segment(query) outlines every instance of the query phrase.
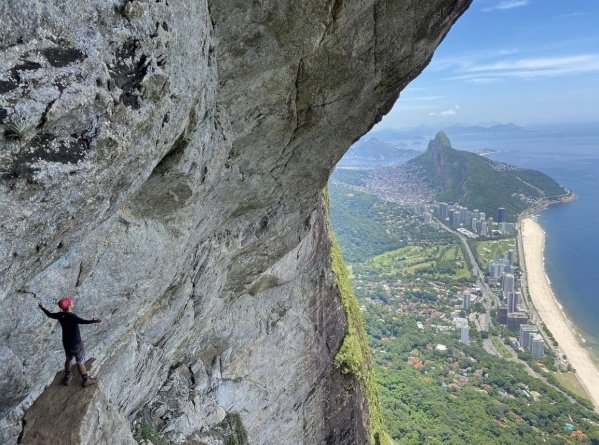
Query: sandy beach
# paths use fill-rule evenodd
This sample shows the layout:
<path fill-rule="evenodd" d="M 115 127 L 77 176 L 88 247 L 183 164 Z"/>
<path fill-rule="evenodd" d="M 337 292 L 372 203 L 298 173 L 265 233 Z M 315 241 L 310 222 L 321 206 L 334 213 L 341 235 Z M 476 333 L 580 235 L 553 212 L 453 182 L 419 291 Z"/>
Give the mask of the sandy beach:
<path fill-rule="evenodd" d="M 533 218 L 526 218 L 521 221 L 521 231 L 529 292 L 532 301 L 539 315 L 563 350 L 572 366 L 576 370 L 578 378 L 586 389 L 596 407 L 599 407 L 599 370 L 594 364 L 588 351 L 582 347 L 577 338 L 571 322 L 566 318 L 556 299 L 544 269 L 544 255 L 545 233 L 539 224 Z"/>

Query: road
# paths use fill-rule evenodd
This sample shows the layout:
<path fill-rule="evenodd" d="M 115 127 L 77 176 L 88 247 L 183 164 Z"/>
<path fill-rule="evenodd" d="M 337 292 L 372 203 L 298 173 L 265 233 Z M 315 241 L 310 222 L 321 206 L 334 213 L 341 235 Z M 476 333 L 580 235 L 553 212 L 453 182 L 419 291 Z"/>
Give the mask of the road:
<path fill-rule="evenodd" d="M 437 220 L 443 229 L 457 236 L 461 241 L 471 266 L 471 270 L 475 271 L 477 282 L 483 294 L 487 320 L 491 321 L 490 312 L 494 302 L 499 307 L 500 300 L 484 281 L 484 274 L 481 270 L 471 250 L 466 238 L 461 234 L 453 230 L 441 222 Z M 563 395 L 572 403 L 580 404 L 574 398 L 560 388 L 551 383 L 542 375 L 532 369 L 526 361 L 519 359 L 516 351 L 509 345 L 505 344 L 502 338 L 498 337 L 505 348 L 512 356 L 512 360 L 521 363 L 532 377 L 540 379 L 549 386 Z M 526 302 L 532 313 L 534 321 L 540 322 L 540 318 L 528 296 L 527 289 L 526 272 L 522 247 L 521 233 L 518 229 L 518 248 L 519 262 L 522 274 L 521 275 L 522 292 Z M 483 340 L 483 348 L 488 352 L 499 357 L 503 357 L 492 342 L 490 338 Z M 546 345 L 552 345 L 552 341 L 546 335 L 543 329 L 540 330 L 545 340 Z M 561 360 L 561 353 L 559 348 L 553 348 L 557 356 Z"/>
<path fill-rule="evenodd" d="M 511 355 L 514 361 L 521 363 L 525 368 L 528 373 L 533 377 L 541 380 L 549 386 L 558 392 L 559 392 L 565 397 L 572 403 L 578 404 L 577 400 L 572 397 L 567 393 L 557 386 L 548 381 L 545 376 L 537 372 L 525 361 L 518 358 L 518 354 L 510 345 L 506 344 L 502 337 L 497 337 L 504 347 Z M 491 341 L 491 345 L 494 346 Z"/>
<path fill-rule="evenodd" d="M 470 270 L 473 271 L 477 279 L 477 283 L 482 292 L 483 296 L 482 300 L 486 310 L 486 319 L 488 324 L 484 330 L 488 331 L 491 323 L 491 319 L 490 312 L 493 306 L 493 302 L 498 308 L 500 300 L 494 292 L 492 292 L 488 285 L 484 280 L 484 273 L 480 268 L 472 252 L 465 236 L 452 229 L 437 219 L 435 219 L 444 230 L 458 237 L 463 245 L 463 250 L 467 255 L 467 260 L 470 266 Z"/>

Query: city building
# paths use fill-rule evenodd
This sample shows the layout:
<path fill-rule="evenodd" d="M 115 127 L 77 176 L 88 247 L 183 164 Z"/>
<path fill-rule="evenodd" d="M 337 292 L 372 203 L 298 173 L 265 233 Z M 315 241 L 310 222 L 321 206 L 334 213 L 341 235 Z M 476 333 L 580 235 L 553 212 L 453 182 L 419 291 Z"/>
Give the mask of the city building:
<path fill-rule="evenodd" d="M 544 358 L 544 341 L 542 337 L 539 333 L 531 335 L 530 342 L 530 351 L 533 359 L 540 360 Z"/>
<path fill-rule="evenodd" d="M 533 334 L 538 332 L 538 328 L 535 325 L 523 324 L 520 327 L 520 333 L 519 340 L 521 347 L 527 350 L 529 349 L 530 341 L 530 336 Z"/>
<path fill-rule="evenodd" d="M 527 314 L 522 312 L 513 312 L 507 314 L 507 328 L 514 331 L 519 331 L 521 325 L 527 324 L 528 320 Z M 507 306 L 506 309 L 507 311 Z"/>
<path fill-rule="evenodd" d="M 501 234 L 506 235 L 511 235 L 514 231 L 514 224 L 505 222 L 500 222 L 502 223 L 498 223 L 498 229 Z"/>
<path fill-rule="evenodd" d="M 460 221 L 459 216 L 459 212 L 453 209 L 450 209 L 448 214 L 450 226 L 455 227 L 459 226 Z"/>
<path fill-rule="evenodd" d="M 488 236 L 488 224 L 487 222 L 483 220 L 481 224 L 480 233 L 481 236 Z"/>
<path fill-rule="evenodd" d="M 500 207 L 499 209 L 498 207 L 498 215 L 497 222 L 500 223 L 501 223 L 505 222 L 505 208 Z"/>
<path fill-rule="evenodd" d="M 505 296 L 506 295 L 510 295 L 508 294 L 514 291 L 514 278 L 513 274 L 505 273 L 501 276 L 501 280 L 502 290 Z"/>
<path fill-rule="evenodd" d="M 499 307 L 497 311 L 497 315 L 498 321 L 500 324 L 507 325 L 507 321 L 508 309 L 506 304 L 502 302 Z"/>
<path fill-rule="evenodd" d="M 509 291 L 507 300 L 508 312 L 517 312 L 521 302 L 521 293 L 519 292 L 510 292 Z"/>
<path fill-rule="evenodd" d="M 488 269 L 489 275 L 493 278 L 497 278 L 502 277 L 503 273 L 507 273 L 511 270 L 509 262 L 507 259 L 499 259 L 497 260 L 493 260 L 488 263 Z M 503 278 L 502 281 L 503 284 Z"/>
<path fill-rule="evenodd" d="M 460 329 L 460 342 L 464 344 L 469 345 L 470 341 L 469 340 L 469 327 L 467 324 L 466 326 L 462 326 Z"/>
<path fill-rule="evenodd" d="M 463 308 L 466 310 L 470 309 L 471 303 L 471 296 L 469 292 L 465 291 L 463 294 L 462 299 L 463 297 Z"/>
<path fill-rule="evenodd" d="M 464 224 L 465 226 L 469 226 L 471 223 L 471 213 L 468 209 L 464 207 L 460 207 L 460 222 Z"/>
<path fill-rule="evenodd" d="M 469 328 L 468 319 L 460 317 L 455 317 L 453 320 L 455 327 L 460 330 L 460 342 L 469 345 Z M 469 296 L 468 291 L 463 294 Z"/>
<path fill-rule="evenodd" d="M 514 251 L 513 249 L 509 249 L 507 252 L 507 258 L 511 265 L 513 265 L 514 259 Z"/>
<path fill-rule="evenodd" d="M 449 204 L 448 204 L 445 202 L 440 202 L 439 205 L 439 216 L 443 219 L 447 218 L 449 215 Z"/>

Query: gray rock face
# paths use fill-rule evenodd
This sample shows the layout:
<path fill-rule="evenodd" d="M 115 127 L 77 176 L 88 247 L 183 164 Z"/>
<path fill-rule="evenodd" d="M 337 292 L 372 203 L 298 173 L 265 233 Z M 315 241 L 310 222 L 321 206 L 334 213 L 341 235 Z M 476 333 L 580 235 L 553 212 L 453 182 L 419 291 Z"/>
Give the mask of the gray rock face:
<path fill-rule="evenodd" d="M 97 385 L 85 388 L 81 387 L 74 365 L 72 370 L 75 377 L 66 388 L 61 383 L 63 373 L 59 372 L 49 386 L 28 410 L 23 419 L 23 429 L 19 438 L 19 443 L 25 445 L 53 444 L 66 443 L 85 443 L 101 445 L 131 445 L 137 444 L 131 433 L 129 423 L 116 408 L 106 398 L 105 394 L 99 390 Z"/>
<path fill-rule="evenodd" d="M 38 299 L 49 305 L 62 295 L 76 295 L 76 312 L 85 317 L 100 316 L 102 324 L 81 327 L 88 355 L 94 356 L 101 385 L 97 403 L 138 425 L 149 423 L 172 442 L 221 444 L 232 438 L 252 444 L 355 444 L 368 442 L 367 403 L 354 379 L 336 372 L 331 363 L 346 330 L 346 321 L 330 269 L 329 240 L 320 196 L 330 171 L 346 149 L 388 110 L 403 87 L 427 64 L 434 49 L 471 0 L 321 1 L 108 0 L 71 2 L 59 0 L 4 0 L 0 10 L 0 258 L 0 443 L 14 443 L 22 428 L 21 418 L 61 366 L 60 328 L 35 308 Z M 81 441 L 100 441 L 96 425 L 112 421 L 104 413 L 93 420 Z"/>

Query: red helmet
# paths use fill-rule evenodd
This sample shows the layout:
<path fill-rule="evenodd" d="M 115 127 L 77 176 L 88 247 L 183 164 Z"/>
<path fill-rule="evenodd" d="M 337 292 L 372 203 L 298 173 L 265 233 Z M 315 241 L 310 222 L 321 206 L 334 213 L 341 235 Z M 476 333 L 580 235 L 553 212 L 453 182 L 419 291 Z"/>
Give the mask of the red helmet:
<path fill-rule="evenodd" d="M 58 302 L 58 306 L 59 306 L 61 310 L 66 311 L 73 303 L 73 302 L 72 298 L 68 297 L 62 297 Z"/>

